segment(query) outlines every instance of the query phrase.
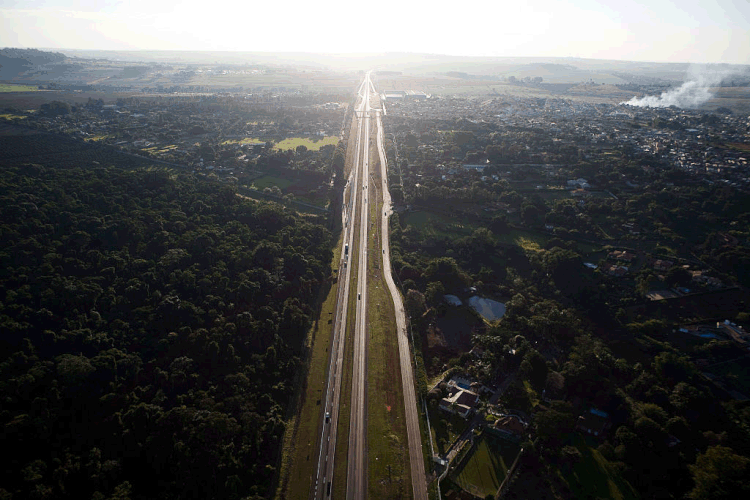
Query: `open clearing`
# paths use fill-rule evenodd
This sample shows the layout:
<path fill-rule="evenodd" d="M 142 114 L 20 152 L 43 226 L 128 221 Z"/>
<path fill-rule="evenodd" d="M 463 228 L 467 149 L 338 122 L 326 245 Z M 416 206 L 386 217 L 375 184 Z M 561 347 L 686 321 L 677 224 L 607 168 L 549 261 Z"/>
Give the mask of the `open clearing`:
<path fill-rule="evenodd" d="M 239 139 L 229 139 L 222 142 L 222 144 L 240 144 L 244 145 L 251 144 L 265 144 L 265 141 L 255 138 L 249 137 Z"/>
<path fill-rule="evenodd" d="M 34 86 L 23 85 L 11 84 L 0 84 L 0 92 L 29 92 L 38 91 L 38 88 Z"/>
<path fill-rule="evenodd" d="M 0 114 L 0 119 L 8 120 L 21 119 L 26 119 L 27 117 L 28 116 L 14 114 L 10 113 L 5 113 L 7 114 Z"/>
<path fill-rule="evenodd" d="M 400 215 L 402 228 L 410 224 L 422 232 L 424 236 L 449 236 L 457 234 L 470 235 L 476 227 L 468 218 L 455 217 L 451 217 L 438 213 L 426 211 L 415 211 L 405 213 Z"/>
<path fill-rule="evenodd" d="M 301 145 L 305 146 L 308 150 L 317 151 L 322 147 L 327 145 L 331 145 L 335 146 L 338 142 L 339 138 L 335 136 L 327 136 L 318 140 L 312 140 L 308 138 L 298 137 L 287 138 L 275 144 L 274 149 L 281 150 L 295 149 Z"/>
<path fill-rule="evenodd" d="M 560 470 L 560 475 L 567 483 L 576 498 L 599 498 L 624 499 L 639 498 L 632 486 L 617 472 L 616 468 L 601 455 L 596 449 L 591 447 L 580 437 L 576 437 L 573 444 L 581 453 L 581 460 L 571 465 L 564 465 Z"/>
<path fill-rule="evenodd" d="M 270 175 L 266 175 L 255 179 L 252 183 L 256 189 L 261 190 L 267 187 L 278 186 L 282 191 L 292 185 L 295 182 L 288 179 Z"/>
<path fill-rule="evenodd" d="M 484 434 L 479 440 L 478 444 L 470 457 L 465 461 L 461 470 L 451 477 L 452 481 L 462 489 L 482 498 L 495 494 L 505 478 L 508 470 L 519 453 L 520 447 L 510 442 Z"/>

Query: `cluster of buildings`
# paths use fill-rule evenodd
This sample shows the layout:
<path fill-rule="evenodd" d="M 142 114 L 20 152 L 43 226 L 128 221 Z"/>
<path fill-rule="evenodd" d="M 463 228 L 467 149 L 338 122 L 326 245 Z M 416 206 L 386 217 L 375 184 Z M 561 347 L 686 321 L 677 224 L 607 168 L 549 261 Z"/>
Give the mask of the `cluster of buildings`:
<path fill-rule="evenodd" d="M 84 140 L 118 147 L 133 153 L 201 171 L 205 169 L 219 171 L 240 167 L 255 159 L 264 149 L 266 142 L 292 137 L 305 137 L 316 138 L 339 135 L 346 107 L 325 100 L 313 103 L 303 109 L 283 110 L 283 103 L 289 96 L 267 92 L 256 94 L 229 95 L 211 94 L 172 95 L 152 98 L 138 97 L 119 99 L 114 103 L 91 100 L 87 103 L 71 107 L 70 113 L 48 116 L 40 112 L 28 114 L 23 120 L 23 124 L 48 131 L 76 136 Z M 282 106 L 269 112 L 269 103 Z M 249 121 L 248 116 L 258 117 Z"/>
<path fill-rule="evenodd" d="M 650 158 L 655 162 L 663 162 L 691 173 L 697 180 L 709 183 L 723 182 L 739 189 L 750 189 L 750 151 L 740 146 L 750 141 L 750 120 L 748 116 L 725 114 L 707 114 L 701 111 L 664 108 L 636 108 L 621 104 L 593 103 L 564 98 L 524 98 L 506 95 L 495 97 L 437 97 L 418 101 L 390 95 L 389 120 L 404 135 L 409 131 L 420 136 L 422 153 L 415 162 L 429 160 L 446 165 L 445 151 L 450 148 L 443 135 L 430 128 L 475 130 L 480 128 L 490 137 L 475 141 L 472 147 L 484 159 L 486 147 L 502 137 L 508 162 L 515 164 L 567 166 L 583 159 L 605 159 L 608 151 L 621 150 L 635 156 Z M 573 179 L 566 182 L 569 188 L 592 189 L 593 184 L 583 179 Z M 632 183 L 628 187 L 636 190 L 639 186 Z M 470 160 L 467 164 L 482 164 Z"/>
<path fill-rule="evenodd" d="M 425 93 L 421 91 L 411 90 L 385 90 L 381 95 L 381 99 L 387 102 L 409 100 L 426 100 L 429 96 Z"/>

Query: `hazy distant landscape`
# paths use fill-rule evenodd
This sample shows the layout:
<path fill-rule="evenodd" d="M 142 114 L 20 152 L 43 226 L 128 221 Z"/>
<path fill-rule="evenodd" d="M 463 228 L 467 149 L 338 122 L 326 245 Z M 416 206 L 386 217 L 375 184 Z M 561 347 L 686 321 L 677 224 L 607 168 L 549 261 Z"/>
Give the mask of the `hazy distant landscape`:
<path fill-rule="evenodd" d="M 437 95 L 515 95 L 532 97 L 561 96 L 595 102 L 622 102 L 648 95 L 655 96 L 693 81 L 706 95 L 686 106 L 710 110 L 722 106 L 742 111 L 750 110 L 750 66 L 721 64 L 713 65 L 692 65 L 684 63 L 652 63 L 561 58 L 480 58 L 401 53 L 385 54 L 337 54 L 150 51 L 119 51 L 65 50 L 40 59 L 28 54 L 19 58 L 7 51 L 1 56 L 0 79 L 21 85 L 34 85 L 48 93 L 31 97 L 29 103 L 53 99 L 52 91 L 76 93 L 99 98 L 112 98 L 133 93 L 160 93 L 276 90 L 310 92 L 350 91 L 364 69 L 375 69 L 383 89 L 414 89 Z M 0 95 L 0 104 L 9 97 Z"/>

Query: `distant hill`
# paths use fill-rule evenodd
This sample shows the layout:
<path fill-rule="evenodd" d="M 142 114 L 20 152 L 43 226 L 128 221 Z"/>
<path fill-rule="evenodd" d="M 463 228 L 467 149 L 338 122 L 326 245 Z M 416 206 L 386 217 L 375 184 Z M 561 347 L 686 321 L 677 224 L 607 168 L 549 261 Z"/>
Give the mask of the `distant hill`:
<path fill-rule="evenodd" d="M 0 78 L 12 78 L 17 76 L 38 66 L 63 62 L 68 57 L 63 54 L 58 52 L 49 52 L 36 49 L 4 48 L 0 50 Z"/>
<path fill-rule="evenodd" d="M 655 63 L 571 58 L 529 57 L 469 57 L 434 54 L 395 52 L 352 54 L 322 54 L 298 52 L 238 52 L 166 51 L 120 51 L 64 50 L 65 55 L 73 57 L 114 61 L 151 63 L 155 62 L 210 65 L 223 64 L 257 65 L 317 70 L 324 69 L 336 71 L 361 71 L 372 69 L 382 72 L 398 72 L 416 75 L 446 75 L 450 72 L 464 73 L 463 78 L 497 80 L 513 76 L 517 78 L 542 77 L 547 83 L 581 83 L 590 81 L 613 84 L 639 81 L 677 83 L 684 81 L 690 64 L 684 63 Z"/>
<path fill-rule="evenodd" d="M 288 52 L 170 51 L 111 51 L 60 49 L 60 53 L 30 49 L 2 49 L 0 53 L 0 78 L 13 78 L 34 68 L 47 65 L 42 72 L 34 74 L 35 81 L 47 81 L 53 77 L 73 80 L 90 81 L 122 74 L 122 66 L 163 64 L 216 66 L 242 65 L 270 68 L 293 68 L 299 70 L 329 70 L 337 72 L 361 72 L 374 68 L 381 76 L 393 76 L 398 74 L 433 77 L 437 76 L 475 80 L 506 80 L 512 76 L 519 80 L 541 78 L 545 84 L 601 84 L 678 85 L 690 79 L 692 65 L 687 63 L 662 63 L 570 58 L 534 57 L 468 57 L 421 53 L 392 52 L 352 54 Z M 725 73 L 749 74 L 750 65 L 711 65 L 710 70 Z M 61 64 L 66 57 L 75 58 L 66 62 L 67 68 Z"/>

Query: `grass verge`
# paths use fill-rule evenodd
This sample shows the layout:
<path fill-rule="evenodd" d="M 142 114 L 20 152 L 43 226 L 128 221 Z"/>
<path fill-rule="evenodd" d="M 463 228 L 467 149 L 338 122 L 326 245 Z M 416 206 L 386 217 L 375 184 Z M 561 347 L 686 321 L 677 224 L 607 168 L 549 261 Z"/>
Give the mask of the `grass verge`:
<path fill-rule="evenodd" d="M 352 333 L 356 323 L 357 288 L 356 277 L 358 273 L 359 259 L 354 257 L 359 254 L 359 242 L 356 238 L 349 252 L 349 264 L 353 280 L 350 284 L 350 292 L 347 301 L 347 319 L 340 395 L 340 400 L 332 493 L 332 498 L 345 498 L 347 487 L 347 475 L 349 432 L 351 417 L 352 368 L 353 346 Z M 348 174 L 355 164 L 356 139 L 348 142 L 347 155 Z M 360 229 L 359 214 L 355 217 L 350 217 L 349 230 L 357 234 Z M 350 137 L 356 137 L 357 123 L 353 119 L 350 125 Z M 357 186 L 351 186 L 349 192 L 352 197 Z"/>
<path fill-rule="evenodd" d="M 307 379 L 298 404 L 299 412 L 287 422 L 287 430 L 284 437 L 283 457 L 280 473 L 280 494 L 276 497 L 290 499 L 308 499 L 316 470 L 317 446 L 318 433 L 322 409 L 321 406 L 324 395 L 325 379 L 331 340 L 332 322 L 328 322 L 333 316 L 338 286 L 332 286 L 322 304 L 319 317 L 315 322 L 308 335 L 307 344 L 309 355 L 307 361 Z M 334 251 L 331 267 L 332 271 L 337 268 L 340 257 L 340 243 Z"/>
<path fill-rule="evenodd" d="M 368 424 L 368 493 L 371 498 L 400 498 L 411 495 L 411 484 L 408 444 L 395 315 L 393 302 L 382 274 L 382 253 L 380 226 L 380 215 L 382 211 L 382 193 L 378 193 L 381 185 L 378 162 L 370 161 L 375 173 L 369 183 L 368 204 L 370 230 L 368 234 L 368 302 L 367 306 L 369 331 L 367 358 L 368 402 L 367 414 Z M 371 154 L 371 159 L 378 157 Z"/>

